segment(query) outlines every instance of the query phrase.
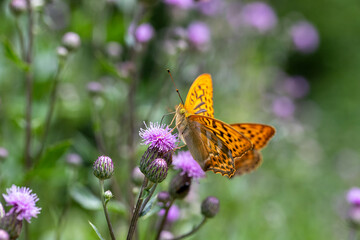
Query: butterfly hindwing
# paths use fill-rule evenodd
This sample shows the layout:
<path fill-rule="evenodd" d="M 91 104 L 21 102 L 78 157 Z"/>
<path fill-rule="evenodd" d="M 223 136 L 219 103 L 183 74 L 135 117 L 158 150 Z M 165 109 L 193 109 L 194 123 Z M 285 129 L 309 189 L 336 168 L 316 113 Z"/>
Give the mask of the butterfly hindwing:
<path fill-rule="evenodd" d="M 272 127 L 268 125 L 252 123 L 238 123 L 236 124 L 231 124 L 231 128 L 232 127 L 236 130 L 241 133 L 250 140 L 253 144 L 255 149 L 259 150 L 259 149 L 263 148 L 275 133 L 275 129 Z"/>
<path fill-rule="evenodd" d="M 219 120 L 208 117 L 195 115 L 191 115 L 187 118 L 191 124 L 197 127 L 193 129 L 199 129 L 203 143 L 207 146 L 207 150 L 209 151 L 209 158 L 206 162 L 204 167 L 215 172 L 219 172 L 223 175 L 232 176 L 234 169 L 234 158 L 243 156 L 246 152 L 252 149 L 252 144 L 250 140 L 234 129 L 229 125 Z"/>
<path fill-rule="evenodd" d="M 193 114 L 211 117 L 214 117 L 213 102 L 213 90 L 211 76 L 208 74 L 202 74 L 198 76 L 190 88 L 184 106 L 186 110 L 189 114 Z"/>
<path fill-rule="evenodd" d="M 235 163 L 235 167 L 236 171 L 234 176 L 237 175 L 239 175 L 250 172 L 254 170 L 261 165 L 262 161 L 262 156 L 260 152 L 258 150 L 254 149 L 252 150 L 250 150 L 243 155 L 242 157 L 238 157 L 234 159 Z"/>

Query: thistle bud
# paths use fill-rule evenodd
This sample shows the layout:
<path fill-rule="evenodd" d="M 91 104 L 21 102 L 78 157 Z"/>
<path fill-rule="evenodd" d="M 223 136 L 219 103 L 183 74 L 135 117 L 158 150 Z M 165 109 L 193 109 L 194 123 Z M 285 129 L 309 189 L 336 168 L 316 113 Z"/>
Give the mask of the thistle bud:
<path fill-rule="evenodd" d="M 139 167 L 141 172 L 145 175 L 147 168 L 153 160 L 155 160 L 160 154 L 156 148 L 153 148 L 149 147 L 145 152 L 142 157 L 140 161 L 140 167 Z"/>
<path fill-rule="evenodd" d="M 104 196 L 106 202 L 108 202 L 112 197 L 113 199 L 113 195 L 111 191 L 110 190 L 106 190 L 108 191 L 105 191 Z"/>
<path fill-rule="evenodd" d="M 156 158 L 147 166 L 144 174 L 149 180 L 155 183 L 159 183 L 163 181 L 167 176 L 168 168 L 167 164 L 165 160 L 161 158 Z"/>
<path fill-rule="evenodd" d="M 15 213 L 13 213 L 0 219 L 0 229 L 2 229 L 6 231 L 10 237 L 10 239 L 17 239 L 19 236 L 21 232 L 22 226 L 22 220 L 18 220 L 17 218 L 17 214 Z"/>
<path fill-rule="evenodd" d="M 70 51 L 71 51 L 75 50 L 80 47 L 81 43 L 81 42 L 80 38 L 78 34 L 73 32 L 68 32 L 63 36 L 62 41 L 63 45 Z"/>
<path fill-rule="evenodd" d="M 12 13 L 16 16 L 17 16 L 26 11 L 27 9 L 27 5 L 26 0 L 11 0 L 9 6 L 10 9 Z"/>
<path fill-rule="evenodd" d="M 0 147 L 0 160 L 5 159 L 8 157 L 8 150 L 6 148 L 2 147 Z"/>
<path fill-rule="evenodd" d="M 58 46 L 56 50 L 56 52 L 59 58 L 62 59 L 66 59 L 66 58 L 68 55 L 68 49 L 63 46 Z"/>
<path fill-rule="evenodd" d="M 210 196 L 203 201 L 201 207 L 201 211 L 202 215 L 203 215 L 207 218 L 212 218 L 218 213 L 219 209 L 219 201 L 216 197 Z"/>
<path fill-rule="evenodd" d="M 101 180 L 109 179 L 113 174 L 114 170 L 113 162 L 112 161 L 110 157 L 105 156 L 101 156 L 94 162 L 93 169 L 93 174 L 98 178 Z"/>
<path fill-rule="evenodd" d="M 139 167 L 135 167 L 132 172 L 132 179 L 133 183 L 137 186 L 141 186 L 144 179 L 144 174 L 140 171 Z"/>
<path fill-rule="evenodd" d="M 187 196 L 187 195 L 189 192 L 191 184 L 191 176 L 190 178 L 187 174 L 183 174 L 179 173 L 172 179 L 169 185 L 169 192 L 171 197 L 175 199 L 182 199 Z"/>
<path fill-rule="evenodd" d="M 165 206 L 169 201 L 170 203 L 171 197 L 170 195 L 169 192 L 166 191 L 162 191 L 158 193 L 157 198 L 158 202 L 163 203 Z"/>
<path fill-rule="evenodd" d="M 0 229 L 0 240 L 9 240 L 10 238 L 9 234 L 4 230 L 2 229 Z"/>

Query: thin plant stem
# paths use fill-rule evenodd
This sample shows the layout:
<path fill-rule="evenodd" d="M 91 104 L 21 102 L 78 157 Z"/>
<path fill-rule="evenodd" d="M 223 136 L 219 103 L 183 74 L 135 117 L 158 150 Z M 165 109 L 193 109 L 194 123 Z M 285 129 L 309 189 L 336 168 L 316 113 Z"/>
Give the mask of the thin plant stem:
<path fill-rule="evenodd" d="M 93 114 L 94 128 L 95 140 L 98 148 L 101 153 L 104 154 L 106 153 L 105 141 L 104 140 L 103 135 L 101 131 L 101 121 L 99 111 L 97 107 L 95 96 L 92 100 L 94 109 Z"/>
<path fill-rule="evenodd" d="M 26 57 L 24 37 L 21 29 L 20 26 L 18 17 L 16 17 L 15 20 L 15 26 L 18 33 L 20 46 L 21 57 L 24 61 Z"/>
<path fill-rule="evenodd" d="M 136 205 L 134 210 L 133 213 L 129 228 L 128 234 L 127 236 L 127 240 L 131 240 L 134 234 L 136 228 L 137 222 L 138 219 L 140 214 L 140 210 L 143 200 L 144 200 L 143 195 L 144 190 L 146 187 L 148 183 L 148 179 L 145 177 L 141 188 L 140 191 Z"/>
<path fill-rule="evenodd" d="M 170 209 L 174 202 L 174 200 L 173 198 L 167 207 L 166 205 L 165 212 L 162 219 L 160 224 L 159 227 L 157 234 L 155 238 L 155 240 L 159 240 L 161 233 L 166 223 L 167 217 Z"/>
<path fill-rule="evenodd" d="M 54 112 L 57 94 L 57 92 L 59 81 L 59 77 L 64 65 L 62 61 L 60 59 L 57 70 L 54 77 L 52 89 L 51 89 L 49 105 L 47 114 L 45 122 L 45 126 L 44 131 L 42 138 L 41 145 L 37 154 L 36 153 L 35 161 L 40 158 L 41 155 L 44 149 L 46 144 L 46 140 L 50 127 L 51 120 Z"/>
<path fill-rule="evenodd" d="M 104 212 L 106 219 L 110 234 L 112 240 L 116 240 L 113 230 L 112 226 L 108 213 L 105 201 L 104 192 L 104 180 L 99 180 L 101 190 L 100 195 L 101 193 L 101 199 L 104 211 Z"/>
<path fill-rule="evenodd" d="M 33 50 L 34 35 L 33 32 L 34 18 L 30 0 L 26 0 L 28 19 L 28 46 L 25 60 L 29 66 L 29 70 L 26 71 L 26 105 L 25 120 L 26 124 L 25 137 L 25 149 L 24 153 L 25 165 L 27 169 L 30 169 L 32 165 L 31 155 L 30 151 L 31 147 L 31 137 L 32 133 L 31 128 L 32 108 L 33 88 L 33 76 L 32 72 Z"/>
<path fill-rule="evenodd" d="M 174 238 L 168 240 L 177 240 L 182 239 L 191 235 L 198 231 L 205 223 L 207 220 L 207 219 L 205 216 L 200 223 L 194 228 L 191 231 L 187 233 Z"/>
<path fill-rule="evenodd" d="M 140 210 L 140 213 L 143 212 L 144 209 L 151 198 L 153 194 L 154 193 L 157 186 L 157 183 L 155 183 L 151 189 L 151 190 L 149 194 L 144 201 Z"/>

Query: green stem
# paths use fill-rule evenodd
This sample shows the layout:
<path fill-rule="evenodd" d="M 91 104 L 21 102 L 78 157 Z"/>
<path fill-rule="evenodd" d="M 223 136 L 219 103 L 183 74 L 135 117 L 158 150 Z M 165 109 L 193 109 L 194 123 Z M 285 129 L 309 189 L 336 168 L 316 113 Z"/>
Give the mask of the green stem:
<path fill-rule="evenodd" d="M 144 190 L 146 187 L 148 183 L 148 179 L 145 177 L 139 194 L 137 202 L 135 207 L 129 228 L 128 234 L 127 236 L 127 240 L 131 240 L 134 234 L 136 228 L 137 222 L 138 219 L 140 214 L 140 210 L 143 200 L 144 200 L 143 195 Z"/>
<path fill-rule="evenodd" d="M 154 193 L 157 186 L 157 183 L 155 183 L 151 189 L 150 193 L 149 194 L 146 198 L 141 207 L 140 212 L 141 213 L 142 213 L 147 204 L 151 198 L 153 194 Z"/>
<path fill-rule="evenodd" d="M 108 213 L 106 206 L 104 194 L 104 180 L 101 180 L 99 179 L 100 186 L 101 192 L 100 191 L 102 204 L 103 206 L 104 212 L 106 219 L 110 234 L 112 240 L 116 240 L 113 230 Z"/>
<path fill-rule="evenodd" d="M 37 154 L 36 155 L 35 160 L 37 160 L 40 158 L 45 146 L 46 140 L 50 127 L 51 120 L 54 112 L 56 100 L 57 92 L 59 81 L 59 77 L 61 72 L 63 68 L 64 63 L 60 61 L 58 64 L 58 68 L 56 72 L 54 77 L 53 84 L 50 95 L 50 99 L 49 106 L 45 122 L 45 126 L 40 148 Z"/>
<path fill-rule="evenodd" d="M 172 240 L 177 240 L 182 239 L 191 235 L 198 231 L 205 223 L 207 219 L 205 216 L 202 221 L 194 228 L 189 232 L 185 234 L 179 236 L 171 239 Z"/>
<path fill-rule="evenodd" d="M 34 20 L 33 13 L 30 0 L 26 0 L 28 19 L 28 47 L 25 59 L 29 66 L 29 70 L 26 71 L 26 102 L 25 123 L 26 121 L 25 129 L 26 127 L 25 134 L 25 149 L 24 153 L 25 165 L 27 169 L 30 169 L 32 165 L 31 158 L 30 150 L 31 144 L 31 133 L 32 135 L 31 127 L 32 109 L 33 87 L 32 62 L 33 54 L 33 45 L 34 37 L 33 30 Z"/>
<path fill-rule="evenodd" d="M 20 46 L 21 57 L 24 61 L 26 57 L 26 54 L 24 38 L 22 31 L 20 27 L 19 21 L 18 17 L 16 17 L 15 22 L 15 26 L 18 33 L 20 45 Z"/>
<path fill-rule="evenodd" d="M 172 200 L 171 201 L 168 206 L 166 206 L 164 215 L 161 221 L 157 234 L 155 238 L 155 240 L 159 240 L 161 233 L 165 225 L 169 211 L 169 210 L 173 204 L 174 203 L 174 199 Z"/>

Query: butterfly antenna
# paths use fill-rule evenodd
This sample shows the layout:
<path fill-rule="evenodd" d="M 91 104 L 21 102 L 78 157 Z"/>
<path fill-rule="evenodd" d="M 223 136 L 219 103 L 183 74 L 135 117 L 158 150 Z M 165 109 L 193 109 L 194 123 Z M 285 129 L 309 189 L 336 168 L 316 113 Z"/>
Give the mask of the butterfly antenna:
<path fill-rule="evenodd" d="M 169 69 L 167 69 L 168 73 L 169 74 L 172 81 L 176 90 L 176 92 L 177 92 L 180 99 L 183 105 L 184 105 L 183 99 L 182 99 L 178 89 L 177 88 L 172 76 L 172 75 Z"/>

